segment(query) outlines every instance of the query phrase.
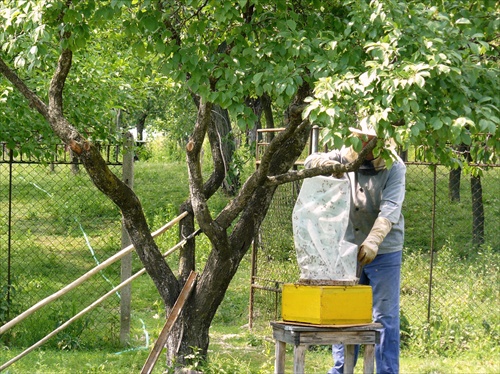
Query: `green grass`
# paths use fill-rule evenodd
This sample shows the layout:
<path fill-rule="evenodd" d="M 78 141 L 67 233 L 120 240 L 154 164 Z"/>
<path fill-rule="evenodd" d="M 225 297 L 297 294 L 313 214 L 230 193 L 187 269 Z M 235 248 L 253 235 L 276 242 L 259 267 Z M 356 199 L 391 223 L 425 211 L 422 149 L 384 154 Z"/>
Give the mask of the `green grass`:
<path fill-rule="evenodd" d="M 403 268 L 402 300 L 401 304 L 406 320 L 403 330 L 404 345 L 401 357 L 401 373 L 500 373 L 500 337 L 498 272 L 500 261 L 497 242 L 471 252 L 456 244 L 468 240 L 468 234 L 460 224 L 468 220 L 468 206 L 446 204 L 446 191 L 440 188 L 439 212 L 444 229 L 438 232 L 433 283 L 445 288 L 438 288 L 431 302 L 432 318 L 427 322 L 426 298 L 429 280 L 429 249 L 430 201 L 427 191 L 432 182 L 432 175 L 426 168 L 409 184 L 405 213 L 408 229 Z M 95 264 L 93 259 L 73 256 L 77 252 L 88 253 L 85 240 L 74 218 L 78 218 L 96 250 L 96 254 L 101 261 L 117 251 L 120 245 L 114 220 L 118 213 L 115 207 L 104 199 L 94 203 L 89 197 L 99 193 L 81 177 L 72 178 L 57 170 L 60 180 L 22 174 L 21 183 L 35 195 L 40 208 L 34 212 L 24 208 L 32 201 L 28 195 L 19 196 L 15 219 L 26 224 L 26 229 L 14 239 L 22 241 L 23 251 L 18 252 L 17 264 L 25 266 L 26 271 L 17 275 L 15 280 L 19 297 L 32 304 L 40 299 L 31 295 L 43 290 L 48 295 L 66 284 L 59 277 L 73 280 Z M 132 285 L 132 305 L 131 338 L 128 347 L 121 347 L 117 341 L 119 321 L 106 311 L 116 309 L 116 297 L 41 348 L 34 351 L 11 366 L 5 373 L 112 373 L 139 372 L 164 323 L 164 311 L 154 286 L 146 274 Z M 250 258 L 246 255 L 212 323 L 209 360 L 200 367 L 206 373 L 269 373 L 273 371 L 274 349 L 269 321 L 275 318 L 273 298 L 260 297 L 253 331 L 248 330 Z M 140 198 L 152 230 L 160 227 L 178 214 L 178 206 L 188 197 L 186 165 L 182 162 L 160 163 L 139 161 L 135 165 L 135 190 Z M 111 287 L 101 276 L 99 289 L 90 287 L 53 304 L 42 318 L 28 319 L 9 336 L 8 345 L 4 335 L 0 340 L 0 364 L 17 355 L 35 339 L 52 330 L 59 321 L 69 317 L 88 304 L 80 300 L 93 300 Z M 267 278 L 294 280 L 298 275 L 294 257 L 293 244 L 286 232 L 273 237 L 278 244 L 260 261 Z M 324 373 L 332 364 L 328 347 L 319 347 L 306 353 L 307 373 Z M 485 185 L 485 201 L 488 222 L 499 222 L 498 186 Z M 177 242 L 177 230 L 171 230 L 157 240 L 161 249 L 166 250 Z M 60 187 L 70 199 L 64 204 L 51 207 L 48 192 L 53 196 Z M 198 265 L 201 269 L 209 247 L 206 237 L 199 236 Z M 211 209 L 216 213 L 228 199 L 217 194 L 211 202 Z M 119 270 L 116 265 L 104 274 L 114 283 Z M 163 373 L 167 368 L 161 359 L 153 373 Z M 467 184 L 462 184 L 464 199 L 461 205 L 468 205 Z M 167 261 L 175 269 L 178 263 L 174 254 Z M 57 242 L 55 249 L 43 249 L 46 242 Z M 291 346 L 287 354 L 287 368 L 291 367 Z M 134 256 L 134 272 L 142 268 Z M 17 313 L 25 309 L 22 305 L 14 305 Z M 283 221 L 283 210 L 274 218 Z M 55 254 L 65 254 L 63 263 Z M 3 228 L 5 216 L 0 217 Z M 49 230 L 41 230 L 45 224 Z"/>

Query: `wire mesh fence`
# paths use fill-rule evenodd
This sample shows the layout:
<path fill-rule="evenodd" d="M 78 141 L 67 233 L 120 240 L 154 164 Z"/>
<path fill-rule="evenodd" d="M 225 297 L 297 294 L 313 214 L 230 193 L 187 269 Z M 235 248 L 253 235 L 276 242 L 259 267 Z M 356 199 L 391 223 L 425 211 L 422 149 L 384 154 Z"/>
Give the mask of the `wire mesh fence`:
<path fill-rule="evenodd" d="M 4 150 L 0 164 L 0 325 L 59 290 L 117 252 L 121 247 L 121 216 L 119 210 L 103 194 L 99 193 L 84 170 L 80 172 L 77 165 L 61 151 L 59 157 L 49 164 L 43 164 L 16 156 Z M 120 283 L 120 266 L 118 262 L 105 269 L 80 286 L 33 314 L 0 337 L 5 342 L 10 341 L 19 346 L 27 346 L 36 342 Z M 117 342 L 120 330 L 120 297 L 117 293 L 63 331 L 48 343 L 63 349 L 76 348 L 81 345 L 94 347 Z M 121 175 L 122 169 L 115 147 L 103 147 L 102 151 L 111 168 L 117 175 Z"/>
<path fill-rule="evenodd" d="M 500 345 L 499 265 L 500 253 L 500 165 L 485 166 L 481 178 L 462 174 L 459 185 L 450 184 L 450 171 L 446 167 L 407 162 L 406 198 L 403 208 L 406 225 L 401 291 L 402 339 L 403 346 L 409 346 L 427 352 L 434 350 L 440 353 L 465 350 L 472 345 L 490 344 Z M 255 241 L 250 326 L 266 325 L 270 319 L 280 319 L 281 284 L 299 281 L 299 270 L 296 262 L 292 228 L 292 212 L 300 187 L 297 183 L 279 186 L 258 237 Z"/>
<path fill-rule="evenodd" d="M 500 345 L 499 274 L 500 240 L 500 165 L 485 168 L 480 179 L 462 173 L 458 187 L 456 178 L 451 191 L 449 170 L 441 166 L 409 163 L 407 169 L 407 192 L 403 210 L 406 220 L 406 232 L 401 290 L 402 330 L 404 344 L 422 345 L 422 349 L 462 349 L 481 341 Z M 62 151 L 53 164 L 40 164 L 33 161 L 7 157 L 4 150 L 0 164 L 0 319 L 1 324 L 72 281 L 115 253 L 120 246 L 121 223 L 119 210 L 95 188 L 85 172 L 79 172 L 69 156 Z M 299 276 L 293 241 L 291 214 L 300 188 L 299 182 L 279 186 L 255 244 L 251 324 L 264 323 L 280 317 L 281 285 L 286 282 L 296 282 Z M 31 345 L 119 283 L 120 270 L 117 262 L 70 294 L 63 296 L 42 313 L 36 313 L 4 335 L 0 339 L 11 339 L 21 346 Z M 120 329 L 119 298 L 118 293 L 48 343 L 70 348 L 81 344 L 96 347 L 103 344 L 117 343 Z M 115 148 L 103 148 L 103 152 L 115 174 L 121 175 L 120 160 L 113 158 L 120 154 Z"/>

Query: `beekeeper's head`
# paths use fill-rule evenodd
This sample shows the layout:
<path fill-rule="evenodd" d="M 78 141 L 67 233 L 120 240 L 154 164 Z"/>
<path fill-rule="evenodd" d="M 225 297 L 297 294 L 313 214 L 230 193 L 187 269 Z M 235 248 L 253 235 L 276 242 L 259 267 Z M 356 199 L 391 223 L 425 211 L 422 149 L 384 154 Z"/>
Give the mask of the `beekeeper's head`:
<path fill-rule="evenodd" d="M 353 135 L 357 136 L 364 142 L 362 143 L 366 143 L 369 141 L 373 138 L 377 136 L 375 129 L 370 125 L 365 122 L 360 123 L 357 127 L 349 127 L 349 129 Z"/>

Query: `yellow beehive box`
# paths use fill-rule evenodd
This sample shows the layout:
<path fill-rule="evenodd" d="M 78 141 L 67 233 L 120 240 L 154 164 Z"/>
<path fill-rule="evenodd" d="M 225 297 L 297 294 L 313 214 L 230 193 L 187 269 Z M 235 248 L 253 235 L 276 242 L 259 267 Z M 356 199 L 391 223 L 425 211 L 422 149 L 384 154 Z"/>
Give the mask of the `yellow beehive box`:
<path fill-rule="evenodd" d="M 291 284 L 284 284 L 282 294 L 282 319 L 285 321 L 327 325 L 359 324 L 372 322 L 372 291 L 370 286 L 363 285 L 343 286 L 326 286 Z"/>

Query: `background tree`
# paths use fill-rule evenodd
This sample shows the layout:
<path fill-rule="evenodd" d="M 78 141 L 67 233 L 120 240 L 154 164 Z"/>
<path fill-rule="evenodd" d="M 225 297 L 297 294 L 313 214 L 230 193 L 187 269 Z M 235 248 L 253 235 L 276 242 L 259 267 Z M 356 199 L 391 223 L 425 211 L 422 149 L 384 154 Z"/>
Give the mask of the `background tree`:
<path fill-rule="evenodd" d="M 374 124 L 381 141 L 369 145 L 386 157 L 380 146 L 385 138 L 392 138 L 403 148 L 413 147 L 428 160 L 454 164 L 453 145 L 468 144 L 472 161 L 493 162 L 500 147 L 498 81 L 498 11 L 493 1 L 420 2 L 372 1 L 368 2 L 299 0 L 221 2 L 212 0 L 122 2 L 96 1 L 81 2 L 32 0 L 17 6 L 8 1 L 0 1 L 1 31 L 0 71 L 10 83 L 3 81 L 2 111 L 8 114 L 9 122 L 1 122 L 2 129 L 11 127 L 11 121 L 36 118 L 19 99 L 22 94 L 46 121 L 37 121 L 47 135 L 50 129 L 77 154 L 96 186 L 120 208 L 129 236 L 169 312 L 189 271 L 194 270 L 195 247 L 192 241 L 181 253 L 178 278 L 166 263 L 150 234 L 139 200 L 106 166 L 87 133 L 110 134 L 105 129 L 115 122 L 108 109 L 124 107 L 116 103 L 108 104 L 122 88 L 119 84 L 141 76 L 145 85 L 166 79 L 182 95 L 191 94 L 199 106 L 186 149 L 191 195 L 182 208 L 192 213 L 181 226 L 185 237 L 199 227 L 209 239 L 213 248 L 200 272 L 195 291 L 169 340 L 169 357 L 181 364 L 194 346 L 205 356 L 208 348 L 210 324 L 230 282 L 264 218 L 278 184 L 333 171 L 332 167 L 288 172 L 303 150 L 313 121 L 325 127 L 325 138 L 336 147 L 346 144 L 362 149 L 357 137 L 346 139 L 348 127 L 360 121 Z M 222 184 L 226 175 L 221 138 L 214 116 L 224 110 L 241 132 L 254 125 L 259 113 L 246 104 L 265 97 L 267 110 L 273 109 L 276 118 L 282 117 L 285 130 L 274 138 L 262 156 L 259 168 L 245 182 L 230 203 L 214 217 L 207 202 Z M 115 67 L 131 66 L 126 77 L 92 69 L 98 42 L 114 56 L 126 56 Z M 205 180 L 201 164 L 203 140 L 209 140 L 213 163 L 212 172 Z M 78 113 L 78 106 L 87 96 L 90 102 L 86 111 Z M 354 170 L 367 151 L 363 151 L 358 162 L 341 170 Z M 26 115 L 19 118 L 14 113 L 21 107 Z"/>

